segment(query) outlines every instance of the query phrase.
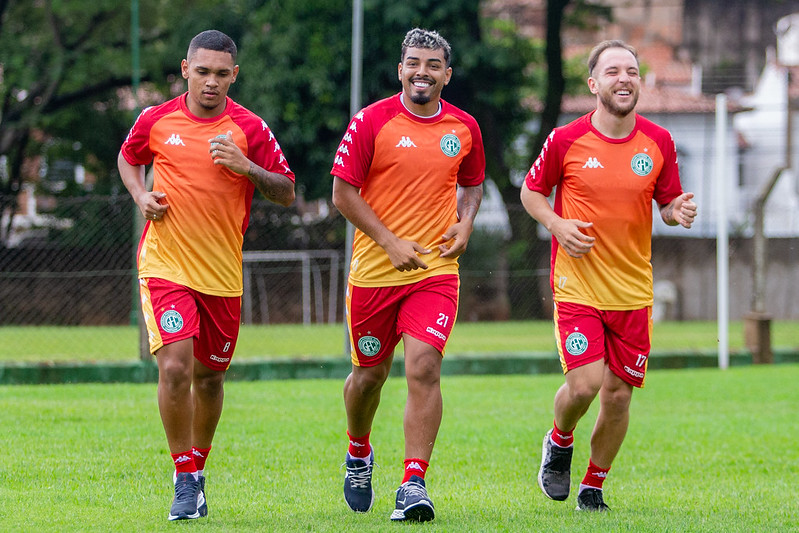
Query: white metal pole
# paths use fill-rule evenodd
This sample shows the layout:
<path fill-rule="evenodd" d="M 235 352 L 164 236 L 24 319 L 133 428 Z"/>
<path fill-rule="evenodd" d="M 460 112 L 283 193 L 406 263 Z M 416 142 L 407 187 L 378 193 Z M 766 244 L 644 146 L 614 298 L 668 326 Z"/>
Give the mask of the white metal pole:
<path fill-rule="evenodd" d="M 727 98 L 725 94 L 717 94 L 716 99 L 715 172 L 714 178 L 717 209 L 717 315 L 718 337 L 718 360 L 719 368 L 724 369 L 729 368 L 729 270 L 727 198 L 727 188 L 725 184 L 727 173 L 725 164 L 728 156 L 726 148 L 727 126 Z"/>

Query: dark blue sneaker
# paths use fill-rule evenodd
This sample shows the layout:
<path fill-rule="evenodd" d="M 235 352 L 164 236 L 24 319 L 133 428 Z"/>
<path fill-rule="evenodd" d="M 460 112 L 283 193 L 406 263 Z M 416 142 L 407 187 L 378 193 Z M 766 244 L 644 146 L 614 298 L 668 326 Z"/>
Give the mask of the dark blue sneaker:
<path fill-rule="evenodd" d="M 344 498 L 348 506 L 355 512 L 368 512 L 372 507 L 374 500 L 374 493 L 372 485 L 372 474 L 374 463 L 374 449 L 370 454 L 368 462 L 362 459 L 354 458 L 347 453 L 345 461 L 346 471 L 344 483 Z"/>
<path fill-rule="evenodd" d="M 185 519 L 194 519 L 200 517 L 198 509 L 198 494 L 200 483 L 192 473 L 181 472 L 175 475 L 175 495 L 168 518 L 171 521 Z"/>
<path fill-rule="evenodd" d="M 198 479 L 199 485 L 198 493 L 197 498 L 197 504 L 199 515 L 203 517 L 207 516 L 208 512 L 207 501 L 205 497 L 205 483 L 206 479 L 204 475 L 200 475 Z"/>
<path fill-rule="evenodd" d="M 424 479 L 417 476 L 412 476 L 409 480 L 401 485 L 397 491 L 395 510 L 391 514 L 390 519 L 396 521 L 413 521 L 424 522 L 433 520 L 435 516 L 434 506 L 427 493 Z"/>

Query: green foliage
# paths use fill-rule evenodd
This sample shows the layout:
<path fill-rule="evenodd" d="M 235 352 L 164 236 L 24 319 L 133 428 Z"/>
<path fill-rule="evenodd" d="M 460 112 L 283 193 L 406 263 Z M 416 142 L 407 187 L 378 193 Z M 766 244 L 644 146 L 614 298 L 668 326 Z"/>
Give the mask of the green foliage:
<path fill-rule="evenodd" d="M 334 155 L 350 117 L 350 71 L 352 20 L 352 3 L 341 0 L 308 0 L 302 3 L 270 0 L 252 13 L 250 30 L 243 39 L 240 58 L 241 74 L 238 82 L 241 100 L 265 118 L 275 132 L 298 179 L 298 186 L 309 199 L 329 196 L 332 182 L 329 174 Z M 395 2 L 387 0 L 365 0 L 364 5 L 362 107 L 401 90 L 397 77 L 401 43 L 406 32 L 414 26 L 436 29 L 450 41 L 453 49 L 453 78 L 442 94 L 445 99 L 473 114 L 481 125 L 488 158 L 489 174 L 501 183 L 507 182 L 506 150 L 529 116 L 521 104 L 523 97 L 538 89 L 541 74 L 530 67 L 540 55 L 540 46 L 519 37 L 510 21 L 492 21 L 481 18 L 478 1 L 464 0 Z"/>
<path fill-rule="evenodd" d="M 300 3 L 277 0 L 248 0 L 195 1 L 139 0 L 140 80 L 149 95 L 147 102 L 157 102 L 185 89 L 179 74 L 179 65 L 191 36 L 212 26 L 229 34 L 239 45 L 240 76 L 230 95 L 265 118 L 274 129 L 298 178 L 298 188 L 310 199 L 330 195 L 332 159 L 350 116 L 350 75 L 352 3 L 342 0 L 308 0 Z M 7 52 L 2 60 L 4 81 L 0 88 L 3 113 L 0 118 L 0 153 L 10 155 L 12 165 L 25 154 L 83 164 L 99 181 L 100 191 L 113 193 L 120 188 L 115 171 L 116 153 L 135 116 L 129 93 L 119 91 L 132 83 L 130 3 L 121 8 L 115 0 L 44 1 L 35 3 L 8 3 L 0 27 L 0 44 Z M 540 67 L 542 45 L 519 37 L 512 22 L 483 19 L 478 2 L 463 0 L 394 2 L 387 0 L 364 1 L 363 85 L 362 106 L 401 90 L 396 73 L 402 37 L 414 25 L 438 30 L 452 43 L 454 77 L 443 97 L 477 117 L 483 131 L 489 174 L 504 188 L 508 179 L 508 147 L 530 116 L 521 104 L 524 97 L 541 91 L 544 78 Z M 45 136 L 26 137 L 31 131 L 45 131 Z M 12 177 L 18 184 L 21 177 L 17 169 Z"/>
<path fill-rule="evenodd" d="M 270 0 L 251 14 L 250 30 L 241 43 L 239 61 L 241 72 L 237 81 L 241 101 L 266 120 L 275 133 L 297 178 L 297 186 L 310 199 L 328 194 L 333 155 L 348 120 L 351 4 L 342 0 L 317 0 L 305 2 L 288 2 Z"/>
<path fill-rule="evenodd" d="M 116 153 L 136 114 L 129 91 L 121 91 L 133 84 L 131 9 L 133 3 L 114 0 L 43 0 L 38 2 L 12 2 L 0 4 L 0 46 L 4 51 L 2 60 L 3 82 L 0 86 L 0 153 L 8 156 L 12 175 L 5 185 L 6 192 L 16 191 L 23 177 L 19 169 L 20 158 L 41 155 L 49 162 L 64 160 L 83 164 L 99 181 L 100 191 L 107 192 L 116 186 Z M 140 79 L 154 101 L 169 97 L 169 83 L 179 79 L 179 66 L 191 37 L 202 30 L 216 25 L 240 37 L 246 16 L 247 3 L 230 0 L 220 2 L 180 0 L 139 0 Z"/>

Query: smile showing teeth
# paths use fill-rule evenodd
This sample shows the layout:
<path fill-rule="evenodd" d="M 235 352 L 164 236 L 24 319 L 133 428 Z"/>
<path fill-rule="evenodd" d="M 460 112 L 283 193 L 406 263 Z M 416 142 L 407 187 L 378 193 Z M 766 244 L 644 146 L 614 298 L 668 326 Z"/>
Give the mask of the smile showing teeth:
<path fill-rule="evenodd" d="M 418 88 L 426 88 L 430 86 L 431 85 L 430 83 L 425 81 L 418 80 L 413 82 L 413 85 Z"/>

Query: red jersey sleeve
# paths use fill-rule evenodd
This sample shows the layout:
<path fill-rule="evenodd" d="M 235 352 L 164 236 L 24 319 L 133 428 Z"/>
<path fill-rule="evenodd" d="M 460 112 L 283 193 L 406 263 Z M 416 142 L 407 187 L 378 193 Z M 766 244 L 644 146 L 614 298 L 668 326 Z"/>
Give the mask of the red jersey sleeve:
<path fill-rule="evenodd" d="M 529 170 L 525 178 L 525 184 L 529 190 L 539 193 L 546 197 L 549 197 L 553 189 L 557 185 L 561 178 L 562 174 L 562 155 L 559 146 L 559 142 L 563 134 L 556 128 L 550 133 L 545 141 L 540 153 Z"/>
<path fill-rule="evenodd" d="M 247 157 L 254 163 L 268 171 L 284 175 L 295 182 L 295 175 L 291 170 L 275 136 L 265 121 L 241 105 L 229 100 L 229 105 L 234 106 L 230 113 L 230 117 L 243 131 L 247 139 Z"/>
<path fill-rule="evenodd" d="M 481 185 L 485 178 L 485 155 L 481 131 L 477 122 L 472 116 L 460 109 L 442 100 L 443 111 L 455 117 L 463 123 L 468 129 L 471 136 L 471 148 L 460 164 L 457 177 L 457 184 L 465 187 Z"/>
<path fill-rule="evenodd" d="M 158 106 L 153 106 L 145 108 L 140 114 L 129 132 L 121 148 L 121 152 L 126 161 L 133 166 L 148 165 L 153 162 L 154 156 L 150 146 L 150 133 L 153 126 L 160 118 L 172 112 L 180 106 L 174 100 Z"/>
<path fill-rule="evenodd" d="M 639 116 L 640 129 L 649 136 L 654 139 L 663 156 L 663 166 L 656 182 L 652 198 L 660 205 L 666 205 L 682 193 L 682 189 L 679 174 L 678 158 L 675 144 L 672 136 L 668 131 Z"/>
<path fill-rule="evenodd" d="M 363 109 L 353 116 L 338 148 L 335 156 L 331 174 L 344 180 L 356 187 L 361 188 L 369 172 L 375 149 L 375 139 L 376 133 L 398 110 L 391 110 L 390 101 L 383 100 L 375 103 Z"/>

